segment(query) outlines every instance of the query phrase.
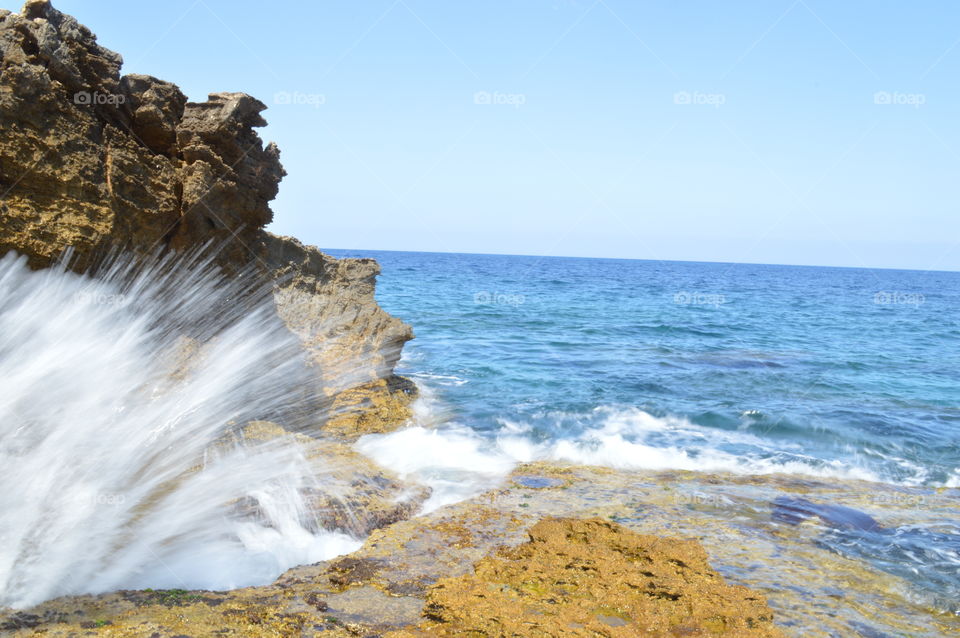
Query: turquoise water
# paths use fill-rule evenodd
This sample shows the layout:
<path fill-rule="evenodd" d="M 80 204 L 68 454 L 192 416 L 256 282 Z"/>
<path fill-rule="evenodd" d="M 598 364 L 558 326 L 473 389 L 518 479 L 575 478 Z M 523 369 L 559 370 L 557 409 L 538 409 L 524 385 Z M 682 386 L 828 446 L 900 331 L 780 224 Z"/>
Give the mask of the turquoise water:
<path fill-rule="evenodd" d="M 551 456 L 615 466 L 798 473 L 859 478 L 908 485 L 960 485 L 960 273 L 544 257 L 330 250 L 335 256 L 374 257 L 382 266 L 377 295 L 384 309 L 414 325 L 417 338 L 407 345 L 400 370 L 431 391 L 446 412 L 443 419 L 488 439 L 522 440 Z"/>

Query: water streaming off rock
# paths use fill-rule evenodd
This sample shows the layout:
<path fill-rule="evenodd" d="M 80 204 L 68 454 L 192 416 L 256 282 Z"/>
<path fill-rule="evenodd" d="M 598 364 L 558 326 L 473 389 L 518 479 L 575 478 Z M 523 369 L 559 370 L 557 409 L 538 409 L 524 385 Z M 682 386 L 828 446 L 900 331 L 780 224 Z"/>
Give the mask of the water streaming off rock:
<path fill-rule="evenodd" d="M 318 488 L 298 447 L 282 439 L 246 442 L 238 428 L 253 419 L 297 420 L 305 370 L 300 347 L 264 302 L 270 290 L 259 290 L 241 277 L 226 281 L 199 255 L 180 261 L 160 259 L 145 267 L 119 257 L 95 276 L 79 275 L 59 267 L 33 273 L 12 253 L 0 261 L 0 460 L 0 605 L 22 607 L 59 595 L 136 587 L 228 588 L 269 581 L 290 566 L 319 560 L 354 549 L 360 543 L 346 535 L 305 528 L 302 487 Z"/>

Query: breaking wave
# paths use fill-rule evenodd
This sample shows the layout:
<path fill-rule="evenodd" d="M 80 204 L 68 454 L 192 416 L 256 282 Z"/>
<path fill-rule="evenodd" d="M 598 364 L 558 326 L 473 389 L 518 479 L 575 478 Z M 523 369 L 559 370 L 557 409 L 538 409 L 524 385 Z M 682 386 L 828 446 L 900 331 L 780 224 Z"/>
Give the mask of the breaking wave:
<path fill-rule="evenodd" d="M 296 404 L 303 353 L 267 303 L 270 290 L 259 290 L 244 276 L 226 281 L 205 257 L 159 258 L 139 267 L 131 259 L 115 258 L 92 275 L 79 275 L 62 266 L 33 272 L 23 259 L 9 253 L 0 262 L 0 437 L 0 606 L 25 607 L 56 596 L 137 587 L 228 588 L 268 582 L 290 566 L 317 561 L 355 549 L 360 542 L 338 533 L 307 531 L 300 489 L 314 481 L 298 447 L 282 439 L 254 442 L 245 440 L 240 426 L 253 419 L 295 419 L 289 407 Z"/>

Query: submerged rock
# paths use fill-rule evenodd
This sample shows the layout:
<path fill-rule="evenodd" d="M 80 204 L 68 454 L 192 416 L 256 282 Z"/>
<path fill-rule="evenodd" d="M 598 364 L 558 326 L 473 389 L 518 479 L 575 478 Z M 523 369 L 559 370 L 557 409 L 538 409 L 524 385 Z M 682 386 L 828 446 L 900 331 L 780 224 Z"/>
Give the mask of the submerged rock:
<path fill-rule="evenodd" d="M 923 490 L 923 510 L 903 510 L 896 499 L 878 498 L 877 485 L 847 481 L 825 482 L 794 477 L 758 477 L 672 472 L 637 472 L 537 463 L 519 467 L 512 477 L 535 476 L 557 479 L 555 487 L 529 488 L 515 482 L 467 501 L 374 530 L 361 549 L 345 557 L 290 569 L 272 585 L 225 592 L 128 592 L 62 598 L 28 609 L 0 613 L 0 627 L 7 623 L 12 636 L 177 636 L 346 636 L 489 635 L 540 636 L 596 630 L 591 636 L 656 635 L 671 618 L 705 619 L 700 634 L 681 624 L 663 636 L 788 634 L 797 638 L 866 635 L 935 637 L 960 632 L 960 617 L 936 611 L 903 579 L 864 561 L 844 557 L 815 542 L 823 526 L 786 525 L 770 519 L 771 505 L 780 496 L 796 496 L 873 511 L 883 522 L 925 524 L 957 519 L 957 491 Z M 708 609 L 714 609 L 729 633 L 714 634 Z M 764 599 L 775 614 L 770 623 Z M 82 629 L 79 623 L 94 623 L 93 629 Z M 646 630 L 637 619 L 653 622 Z"/>
<path fill-rule="evenodd" d="M 45 603 L 33 613 L 0 614 L 1 625 L 18 636 L 32 635 L 32 629 L 51 636 L 68 636 L 86 628 L 93 635 L 169 637 L 192 631 L 187 635 L 360 636 L 381 635 L 392 638 L 419 636 L 682 636 L 780 636 L 763 596 L 743 587 L 727 585 L 706 563 L 706 554 L 697 542 L 640 535 L 603 520 L 547 519 L 529 529 L 529 542 L 479 559 L 473 572 L 438 581 L 427 593 L 425 606 L 422 591 L 399 592 L 382 586 L 386 563 L 362 554 L 316 565 L 308 580 L 304 569 L 291 571 L 274 586 L 219 592 L 171 590 L 115 593 L 97 597 L 71 597 Z M 403 555 L 397 557 L 393 568 L 402 567 Z M 453 529 L 440 525 L 440 534 Z"/>
<path fill-rule="evenodd" d="M 794 525 L 800 524 L 811 518 L 816 518 L 828 526 L 838 529 L 845 529 L 872 532 L 886 531 L 877 521 L 867 514 L 850 507 L 832 504 L 817 504 L 805 499 L 785 496 L 777 498 L 774 502 L 773 519 L 779 521 Z"/>

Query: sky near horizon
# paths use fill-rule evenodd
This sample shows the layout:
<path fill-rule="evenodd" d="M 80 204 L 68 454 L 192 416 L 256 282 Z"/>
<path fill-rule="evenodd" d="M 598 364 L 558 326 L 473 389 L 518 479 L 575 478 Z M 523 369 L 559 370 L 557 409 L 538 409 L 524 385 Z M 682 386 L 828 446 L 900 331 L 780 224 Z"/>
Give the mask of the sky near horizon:
<path fill-rule="evenodd" d="M 101 44 L 124 55 L 124 73 L 145 73 L 176 83 L 193 101 L 217 91 L 244 91 L 268 104 L 262 138 L 278 142 L 288 175 L 281 185 L 271 230 L 326 248 L 496 253 L 960 270 L 960 2 L 777 0 L 752 1 L 496 0 L 469 3 L 446 0 L 324 0 L 296 3 L 226 0 L 168 0 L 157 2 L 54 0 L 54 5 L 92 29 Z"/>

